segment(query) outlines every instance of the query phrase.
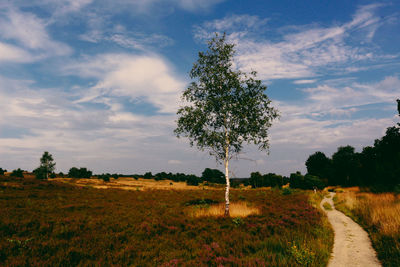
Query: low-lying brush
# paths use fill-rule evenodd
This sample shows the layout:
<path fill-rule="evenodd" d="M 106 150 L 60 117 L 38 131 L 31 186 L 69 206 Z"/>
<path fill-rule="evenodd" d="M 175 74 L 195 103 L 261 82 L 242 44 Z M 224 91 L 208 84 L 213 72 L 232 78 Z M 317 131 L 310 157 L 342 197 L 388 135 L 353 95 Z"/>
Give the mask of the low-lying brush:
<path fill-rule="evenodd" d="M 346 190 L 342 193 L 338 193 L 334 198 L 336 208 L 342 211 L 346 214 L 350 216 L 364 227 L 368 231 L 379 258 L 384 266 L 400 266 L 400 195 L 396 195 L 392 193 L 382 193 L 378 194 L 372 193 L 359 192 L 354 189 L 352 190 Z"/>
<path fill-rule="evenodd" d="M 58 182 L 9 178 L 0 178 L 0 266 L 146 266 L 295 266 L 302 262 L 314 266 L 323 266 L 327 263 L 332 245 L 332 231 L 325 226 L 325 221 L 320 212 L 309 204 L 308 196 L 301 192 L 284 195 L 278 190 L 232 190 L 231 198 L 233 203 L 241 201 L 246 202 L 259 209 L 259 214 L 245 217 L 229 218 L 216 216 L 196 217 L 187 216 L 186 209 L 194 207 L 184 204 L 197 199 L 209 199 L 220 203 L 224 203 L 224 197 L 219 190 L 148 190 L 144 191 L 111 189 L 102 189 L 74 186 Z"/>

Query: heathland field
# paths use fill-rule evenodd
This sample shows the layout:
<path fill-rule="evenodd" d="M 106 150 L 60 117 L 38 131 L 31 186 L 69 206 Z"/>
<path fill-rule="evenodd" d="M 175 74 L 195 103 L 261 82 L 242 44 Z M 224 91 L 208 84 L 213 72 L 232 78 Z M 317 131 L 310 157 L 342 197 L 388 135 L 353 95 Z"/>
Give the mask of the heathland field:
<path fill-rule="evenodd" d="M 323 266 L 327 263 L 332 246 L 333 234 L 321 212 L 315 207 L 307 194 L 301 191 L 258 189 L 234 189 L 231 193 L 231 201 L 237 205 L 238 213 L 234 214 L 234 205 L 231 218 L 220 216 L 210 210 L 218 210 L 218 203 L 222 203 L 224 195 L 223 189 L 208 189 L 201 186 L 182 188 L 174 184 L 166 183 L 164 189 L 148 188 L 144 191 L 142 186 L 136 184 L 129 190 L 124 190 L 111 188 L 101 189 L 86 185 L 79 186 L 59 181 L 42 181 L 33 179 L 11 178 L 2 176 L 0 182 L 0 265 L 9 266 L 88 266 L 120 265 L 145 266 L 290 266 L 298 265 Z"/>

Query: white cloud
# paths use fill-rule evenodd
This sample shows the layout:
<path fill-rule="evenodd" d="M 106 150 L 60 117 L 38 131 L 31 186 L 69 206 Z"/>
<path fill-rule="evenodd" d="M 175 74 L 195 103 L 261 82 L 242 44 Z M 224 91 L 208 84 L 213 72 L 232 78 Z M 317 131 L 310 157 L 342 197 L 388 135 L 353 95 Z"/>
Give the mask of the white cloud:
<path fill-rule="evenodd" d="M 20 62 L 19 58 L 23 56 L 29 58 L 28 54 L 35 54 L 35 59 L 38 59 L 49 56 L 62 56 L 70 54 L 72 50 L 68 45 L 53 40 L 49 35 L 46 28 L 46 23 L 31 13 L 17 11 L 13 9 L 8 9 L 2 12 L 3 17 L 0 17 L 0 34 L 2 39 L 15 42 L 18 46 L 14 46 L 13 50 L 14 54 L 19 54 L 20 56 L 14 59 L 16 62 Z M 11 44 L 7 44 L 3 44 L 3 49 L 7 45 L 10 51 Z"/>
<path fill-rule="evenodd" d="M 7 44 L 0 42 L 0 62 L 16 62 L 20 63 L 25 62 L 29 62 L 33 60 L 33 56 L 26 51 L 15 46 Z"/>
<path fill-rule="evenodd" d="M 84 102 L 96 100 L 109 96 L 118 97 L 128 97 L 133 100 L 141 98 L 159 108 L 160 112 L 175 113 L 179 104 L 179 97 L 185 86 L 185 82 L 174 74 L 170 65 L 163 59 L 156 55 L 148 55 L 138 56 L 126 54 L 109 54 L 95 57 L 87 62 L 74 65 L 69 67 L 69 71 L 73 72 L 86 77 L 94 77 L 100 80 L 94 86 L 90 88 L 78 102 Z"/>
<path fill-rule="evenodd" d="M 121 103 L 116 99 L 109 99 L 109 109 L 100 108 L 74 102 L 73 98 L 58 88 L 46 89 L 35 88 L 33 81 L 12 80 L 0 76 L 0 129 L 7 129 L 12 132 L 18 128 L 20 133 L 5 137 L 0 130 L 0 147 L 2 152 L 0 157 L 3 167 L 12 168 L 22 167 L 31 169 L 35 168 L 41 153 L 46 150 L 52 152 L 56 159 L 58 170 L 64 171 L 73 166 L 85 166 L 95 170 L 104 171 L 105 165 L 114 171 L 118 171 L 120 160 L 124 161 L 123 166 L 135 166 L 140 171 L 156 169 L 152 164 L 159 164 L 166 167 L 172 151 L 181 151 L 176 153 L 180 156 L 188 152 L 187 146 L 179 143 L 173 135 L 174 119 L 176 115 L 146 116 L 129 113 L 121 108 Z M 129 167 L 127 171 L 133 171 L 133 167 Z M 125 162 L 129 159 L 135 163 Z M 157 155 L 156 159 L 151 158 Z"/>
<path fill-rule="evenodd" d="M 246 71 L 256 70 L 262 80 L 293 78 L 303 78 L 314 77 L 324 72 L 328 67 L 330 72 L 334 71 L 341 72 L 345 64 L 371 60 L 383 57 L 375 52 L 374 46 L 360 45 L 372 39 L 375 32 L 385 21 L 374 14 L 379 5 L 370 5 L 359 8 L 350 22 L 325 27 L 313 25 L 287 27 L 280 41 L 261 40 L 259 35 L 254 34 L 260 26 L 264 25 L 267 21 L 255 16 L 229 16 L 225 18 L 205 23 L 195 29 L 195 37 L 202 39 L 208 38 L 212 32 L 229 32 L 228 37 L 230 41 L 236 44 L 237 54 L 236 60 L 238 67 Z M 353 46 L 355 41 L 360 46 Z"/>
<path fill-rule="evenodd" d="M 281 120 L 274 125 L 271 131 L 271 143 L 275 146 L 286 144 L 300 145 L 306 148 L 320 149 L 321 150 L 328 149 L 332 150 L 339 145 L 351 144 L 359 147 L 367 145 L 372 145 L 373 139 L 381 137 L 387 127 L 395 125 L 396 121 L 396 116 L 381 118 L 371 118 L 366 115 L 356 118 L 351 115 L 365 108 L 369 105 L 384 104 L 391 107 L 395 115 L 395 109 L 394 104 L 400 90 L 400 79 L 396 76 L 387 76 L 383 80 L 373 83 L 361 83 L 353 82 L 345 87 L 334 87 L 322 84 L 312 88 L 302 90 L 306 95 L 302 102 L 297 104 L 280 102 L 276 102 L 277 107 L 281 112 Z"/>
<path fill-rule="evenodd" d="M 292 82 L 295 84 L 309 84 L 314 83 L 317 81 L 314 79 L 310 79 L 306 80 L 296 80 Z"/>

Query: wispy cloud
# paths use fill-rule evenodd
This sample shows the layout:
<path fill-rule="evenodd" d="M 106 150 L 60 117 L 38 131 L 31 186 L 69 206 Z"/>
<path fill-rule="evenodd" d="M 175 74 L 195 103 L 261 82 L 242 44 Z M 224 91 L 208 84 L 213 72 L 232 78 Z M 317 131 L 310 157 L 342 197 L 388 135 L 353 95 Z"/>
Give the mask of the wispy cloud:
<path fill-rule="evenodd" d="M 23 12 L 13 9 L 5 9 L 0 14 L 0 37 L 3 41 L 9 43 L 3 43 L 2 47 L 3 51 L 6 49 L 14 55 L 16 62 L 20 62 L 19 58 L 25 55 L 27 59 L 39 59 L 51 56 L 62 56 L 72 54 L 72 49 L 66 44 L 53 40 L 49 35 L 46 28 L 46 22 L 31 13 Z"/>
<path fill-rule="evenodd" d="M 94 43 L 100 43 L 105 41 L 110 42 L 117 44 L 122 47 L 146 52 L 151 50 L 155 47 L 163 47 L 168 46 L 173 44 L 173 40 L 165 35 L 157 34 L 146 34 L 139 32 L 134 32 L 126 30 L 122 25 L 109 25 L 104 21 L 99 18 L 94 18 L 89 24 L 90 31 L 80 35 L 80 39 L 86 41 Z"/>
<path fill-rule="evenodd" d="M 379 5 L 368 5 L 360 8 L 354 15 L 351 21 L 345 23 L 324 27 L 316 25 L 297 26 L 287 27 L 282 36 L 280 41 L 275 42 L 256 37 L 251 34 L 251 29 L 244 29 L 253 27 L 253 21 L 265 23 L 265 21 L 257 17 L 231 16 L 223 19 L 205 23 L 195 29 L 195 38 L 202 38 L 207 37 L 207 33 L 227 31 L 229 39 L 237 45 L 238 52 L 237 57 L 238 66 L 246 71 L 257 70 L 260 77 L 265 80 L 302 78 L 314 77 L 323 74 L 328 67 L 330 71 L 342 71 L 343 66 L 350 63 L 367 62 L 382 56 L 376 52 L 373 46 L 360 44 L 373 38 L 376 31 L 384 22 L 375 12 Z M 354 41 L 355 35 L 358 39 Z M 241 28 L 245 30 L 236 30 Z"/>

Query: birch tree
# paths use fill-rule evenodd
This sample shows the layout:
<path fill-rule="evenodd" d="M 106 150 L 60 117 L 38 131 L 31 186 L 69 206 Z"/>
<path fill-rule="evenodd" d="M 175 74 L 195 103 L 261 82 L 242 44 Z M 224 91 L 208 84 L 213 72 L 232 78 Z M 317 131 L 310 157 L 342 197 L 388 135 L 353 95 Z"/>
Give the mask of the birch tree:
<path fill-rule="evenodd" d="M 40 167 L 38 168 L 42 168 L 45 171 L 46 179 L 48 179 L 48 174 L 54 171 L 56 163 L 55 163 L 53 158 L 51 154 L 49 152 L 45 151 L 42 156 L 40 160 Z"/>
<path fill-rule="evenodd" d="M 224 164 L 226 185 L 225 196 L 225 216 L 229 216 L 229 192 L 230 188 L 229 173 L 229 161 L 241 152 L 245 143 L 258 145 L 259 149 L 268 151 L 269 146 L 268 137 L 268 131 L 274 119 L 278 117 L 278 111 L 271 106 L 271 101 L 265 93 L 267 88 L 260 80 L 256 79 L 256 72 L 245 73 L 234 68 L 233 61 L 235 52 L 234 45 L 226 41 L 226 36 L 217 34 L 208 43 L 208 49 L 204 52 L 199 52 L 197 61 L 190 72 L 191 84 L 183 93 L 182 99 L 185 104 L 177 111 L 178 118 L 177 127 L 174 132 L 179 137 L 188 137 L 191 146 L 195 146 L 202 151 L 206 150 L 220 163 Z"/>

